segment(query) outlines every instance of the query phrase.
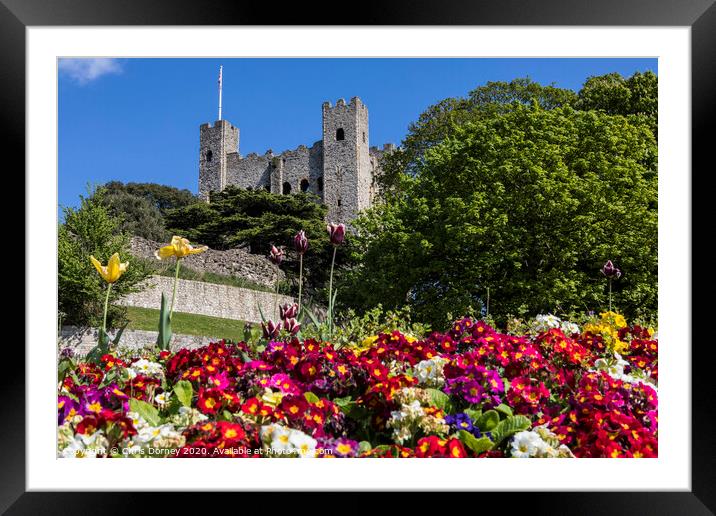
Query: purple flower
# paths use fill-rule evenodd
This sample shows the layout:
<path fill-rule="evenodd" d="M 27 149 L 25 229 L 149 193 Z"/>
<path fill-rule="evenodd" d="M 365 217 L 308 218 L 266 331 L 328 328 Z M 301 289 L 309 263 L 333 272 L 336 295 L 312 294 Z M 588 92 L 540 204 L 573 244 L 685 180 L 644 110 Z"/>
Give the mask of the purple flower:
<path fill-rule="evenodd" d="M 78 404 L 71 398 L 67 396 L 58 396 L 58 425 L 61 425 L 64 421 L 78 413 Z"/>
<path fill-rule="evenodd" d="M 285 321 L 285 320 L 295 318 L 298 313 L 298 304 L 296 303 L 291 304 L 287 303 L 279 307 L 280 314 L 280 318 Z"/>
<path fill-rule="evenodd" d="M 283 259 L 284 255 L 284 251 L 281 249 L 279 249 L 272 245 L 271 252 L 270 250 L 269 258 L 275 265 L 279 266 L 281 263 Z"/>
<path fill-rule="evenodd" d="M 265 323 L 261 322 L 263 333 L 264 338 L 269 339 L 273 339 L 278 337 L 281 328 L 281 324 L 270 320 Z"/>
<path fill-rule="evenodd" d="M 345 235 L 345 224 L 338 224 L 328 223 L 327 228 L 331 244 L 335 246 L 341 245 L 344 241 Z"/>
<path fill-rule="evenodd" d="M 297 334 L 300 330 L 301 325 L 294 318 L 290 318 L 283 321 L 283 328 L 291 334 L 292 336 Z"/>
<path fill-rule="evenodd" d="M 612 279 L 618 279 L 621 275 L 621 271 L 613 264 L 611 260 L 608 260 L 601 269 L 601 271 L 607 278 Z"/>
<path fill-rule="evenodd" d="M 309 242 L 304 231 L 305 230 L 301 230 L 294 236 L 294 246 L 299 255 L 303 255 L 307 251 L 309 246 Z"/>
<path fill-rule="evenodd" d="M 456 430 L 465 430 L 469 432 L 472 432 L 474 428 L 471 418 L 465 413 L 460 413 L 453 415 L 449 415 L 444 418 L 446 423 L 452 427 Z"/>

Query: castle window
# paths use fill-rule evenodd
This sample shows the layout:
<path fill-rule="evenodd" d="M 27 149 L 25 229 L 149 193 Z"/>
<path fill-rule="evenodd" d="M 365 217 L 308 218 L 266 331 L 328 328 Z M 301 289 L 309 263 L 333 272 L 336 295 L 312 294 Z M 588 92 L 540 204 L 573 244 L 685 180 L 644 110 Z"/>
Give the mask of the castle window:
<path fill-rule="evenodd" d="M 338 207 L 341 207 L 342 203 L 341 199 L 338 199 L 337 202 Z"/>
<path fill-rule="evenodd" d="M 364 131 L 362 134 L 363 143 L 366 143 L 366 134 Z"/>
<path fill-rule="evenodd" d="M 283 185 L 283 194 L 290 194 L 291 192 L 291 186 L 289 182 L 284 182 Z"/>
<path fill-rule="evenodd" d="M 308 179 L 305 179 L 305 178 L 301 180 L 300 184 L 300 188 L 302 192 L 307 192 L 309 188 L 309 183 Z"/>
<path fill-rule="evenodd" d="M 213 154 L 211 150 L 208 150 L 206 153 L 205 158 L 206 156 L 206 162 L 211 162 L 213 157 Z"/>
<path fill-rule="evenodd" d="M 323 191 L 324 185 L 323 180 L 323 176 L 319 176 L 317 179 L 317 183 L 318 191 Z"/>
<path fill-rule="evenodd" d="M 265 186 L 265 190 L 270 193 L 271 191 L 271 186 L 270 184 L 266 184 Z"/>
<path fill-rule="evenodd" d="M 338 128 L 336 132 L 336 141 L 341 141 L 345 140 L 345 133 L 343 128 Z"/>

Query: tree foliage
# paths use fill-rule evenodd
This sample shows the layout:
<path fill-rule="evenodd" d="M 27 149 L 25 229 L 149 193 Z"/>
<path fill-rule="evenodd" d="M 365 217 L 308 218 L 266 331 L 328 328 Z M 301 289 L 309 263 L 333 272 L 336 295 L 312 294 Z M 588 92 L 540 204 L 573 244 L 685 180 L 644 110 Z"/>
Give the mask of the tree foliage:
<path fill-rule="evenodd" d="M 210 203 L 201 202 L 167 212 L 167 226 L 176 234 L 180 234 L 197 243 L 204 244 L 216 249 L 226 249 L 245 246 L 252 253 L 267 256 L 272 245 L 285 248 L 287 253 L 282 269 L 292 276 L 298 276 L 298 256 L 293 250 L 292 240 L 296 233 L 303 228 L 310 241 L 309 250 L 304 257 L 304 277 L 307 281 L 309 295 L 326 282 L 332 251 L 326 230 L 325 219 L 327 208 L 310 194 L 279 195 L 260 190 L 246 190 L 236 187 L 228 187 L 224 191 L 211 193 Z M 341 250 L 337 258 L 339 264 L 346 260 Z"/>
<path fill-rule="evenodd" d="M 137 290 L 137 284 L 148 276 L 149 272 L 144 264 L 130 255 L 128 251 L 129 235 L 120 231 L 120 220 L 110 215 L 104 203 L 103 191 L 100 189 L 86 197 L 82 197 L 80 208 L 64 208 L 64 222 L 58 226 L 58 301 L 62 324 L 69 324 L 81 326 L 96 326 L 101 323 L 106 289 L 106 285 L 89 260 L 91 254 L 106 265 L 111 255 L 118 251 L 121 261 L 129 261 L 128 270 L 112 288 L 110 303 L 122 296 Z M 125 309 L 112 305 L 108 315 L 108 327 L 116 327 L 125 320 Z"/>
<path fill-rule="evenodd" d="M 352 248 L 358 263 L 347 282 L 351 295 L 341 299 L 352 307 L 365 308 L 381 303 L 390 309 L 409 303 L 420 319 L 439 327 L 450 313 L 457 315 L 484 304 L 489 287 L 491 315 L 504 320 L 507 314 L 596 310 L 605 308 L 607 283 L 598 270 L 607 259 L 613 259 L 625 274 L 614 286 L 616 307 L 628 315 L 655 313 L 657 298 L 657 150 L 652 130 L 639 118 L 612 115 L 599 111 L 576 111 L 566 101 L 558 106 L 524 102 L 502 104 L 485 117 L 483 109 L 471 116 L 443 119 L 443 137 L 437 142 L 421 134 L 423 126 L 414 128 L 409 139 L 413 148 L 420 148 L 418 140 L 426 138 L 424 150 L 395 176 L 395 188 L 386 194 L 385 202 L 368 211 L 355 223 L 360 233 Z"/>

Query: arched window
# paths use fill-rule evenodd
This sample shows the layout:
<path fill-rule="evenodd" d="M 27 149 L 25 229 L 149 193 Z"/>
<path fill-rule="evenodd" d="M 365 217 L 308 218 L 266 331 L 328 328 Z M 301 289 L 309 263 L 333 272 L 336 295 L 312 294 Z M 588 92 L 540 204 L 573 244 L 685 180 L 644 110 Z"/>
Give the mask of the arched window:
<path fill-rule="evenodd" d="M 271 186 L 270 184 L 266 184 L 264 188 L 265 188 L 266 191 L 270 193 L 271 191 Z"/>
<path fill-rule="evenodd" d="M 300 188 L 302 192 L 307 192 L 309 188 L 309 183 L 308 179 L 305 179 L 305 178 L 301 180 L 300 184 Z"/>
<path fill-rule="evenodd" d="M 323 191 L 324 185 L 323 176 L 319 176 L 317 179 L 317 183 L 318 191 Z"/>
<path fill-rule="evenodd" d="M 343 128 L 338 128 L 336 132 L 336 141 L 341 141 L 345 139 L 345 133 Z"/>
<path fill-rule="evenodd" d="M 205 157 L 206 158 L 206 162 L 211 162 L 213 157 L 213 154 L 211 150 L 207 150 Z"/>
<path fill-rule="evenodd" d="M 283 194 L 290 194 L 291 192 L 291 186 L 289 182 L 284 182 L 283 185 Z"/>

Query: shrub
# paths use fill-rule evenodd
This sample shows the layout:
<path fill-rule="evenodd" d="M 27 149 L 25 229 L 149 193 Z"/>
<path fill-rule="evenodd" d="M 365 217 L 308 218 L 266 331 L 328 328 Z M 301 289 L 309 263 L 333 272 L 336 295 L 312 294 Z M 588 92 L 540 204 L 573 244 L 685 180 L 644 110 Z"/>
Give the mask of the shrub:
<path fill-rule="evenodd" d="M 100 188 L 86 197 L 81 197 L 80 208 L 63 207 L 64 221 L 58 227 L 58 300 L 61 323 L 82 326 L 97 326 L 101 324 L 106 290 L 106 285 L 96 272 L 89 258 L 91 254 L 103 263 L 107 263 L 111 255 L 118 252 L 122 261 L 130 263 L 128 269 L 111 293 L 110 302 L 138 289 L 137 284 L 148 276 L 149 271 L 144 264 L 130 255 L 128 251 L 129 236 L 119 230 L 120 222 L 116 217 L 112 217 L 103 203 L 103 192 Z M 125 309 L 112 305 L 108 315 L 108 327 L 116 327 L 125 321 Z"/>

